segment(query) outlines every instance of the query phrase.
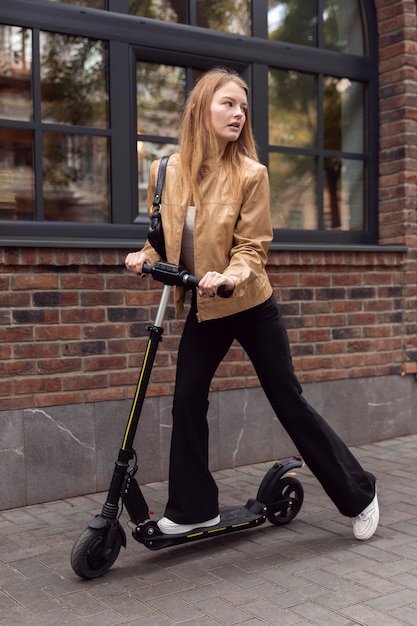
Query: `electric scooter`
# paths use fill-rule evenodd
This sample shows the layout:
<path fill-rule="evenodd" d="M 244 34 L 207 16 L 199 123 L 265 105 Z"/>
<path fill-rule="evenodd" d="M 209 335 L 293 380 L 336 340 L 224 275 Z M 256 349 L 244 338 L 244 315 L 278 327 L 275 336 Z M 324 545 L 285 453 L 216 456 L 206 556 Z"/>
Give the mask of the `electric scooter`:
<path fill-rule="evenodd" d="M 196 528 L 187 533 L 171 535 L 164 534 L 150 517 L 149 509 L 135 476 L 138 470 L 137 457 L 133 445 L 147 388 L 158 346 L 163 334 L 162 324 L 168 304 L 171 288 L 175 285 L 196 288 L 200 279 L 190 274 L 184 267 L 160 261 L 153 266 L 144 263 L 143 272 L 164 284 L 160 302 L 154 324 L 146 326 L 149 336 L 127 424 L 106 500 L 100 513 L 93 518 L 74 544 L 71 553 L 71 566 L 77 575 L 85 579 L 93 579 L 104 575 L 114 564 L 122 546 L 126 547 L 126 534 L 119 520 L 124 506 L 130 518 L 127 524 L 134 539 L 150 550 L 155 550 L 202 539 L 212 538 L 259 526 L 267 520 L 277 526 L 286 524 L 295 518 L 302 506 L 304 491 L 301 482 L 293 476 L 294 470 L 304 465 L 302 458 L 297 456 L 276 463 L 268 470 L 259 487 L 256 498 L 248 500 L 244 506 L 228 506 L 220 509 L 220 524 L 207 528 Z M 221 288 L 217 295 L 222 295 Z"/>

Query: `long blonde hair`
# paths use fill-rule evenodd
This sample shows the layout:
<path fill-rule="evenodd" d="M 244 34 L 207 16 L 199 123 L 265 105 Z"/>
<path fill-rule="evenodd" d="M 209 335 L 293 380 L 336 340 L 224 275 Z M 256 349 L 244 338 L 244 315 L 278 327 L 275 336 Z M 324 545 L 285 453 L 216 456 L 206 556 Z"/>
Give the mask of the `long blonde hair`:
<path fill-rule="evenodd" d="M 204 159 L 217 154 L 219 150 L 215 133 L 212 126 L 210 109 L 214 93 L 230 82 L 234 82 L 244 90 L 247 96 L 249 92 L 248 86 L 241 76 L 232 70 L 225 68 L 213 68 L 201 76 L 190 93 L 186 102 L 183 113 L 179 139 L 180 175 L 181 187 L 188 203 L 192 198 L 194 203 L 201 201 L 199 189 Z M 222 164 L 231 180 L 238 181 L 242 154 L 258 161 L 258 156 L 251 125 L 249 111 L 246 111 L 246 120 L 239 137 L 235 142 L 229 142 L 220 158 Z"/>

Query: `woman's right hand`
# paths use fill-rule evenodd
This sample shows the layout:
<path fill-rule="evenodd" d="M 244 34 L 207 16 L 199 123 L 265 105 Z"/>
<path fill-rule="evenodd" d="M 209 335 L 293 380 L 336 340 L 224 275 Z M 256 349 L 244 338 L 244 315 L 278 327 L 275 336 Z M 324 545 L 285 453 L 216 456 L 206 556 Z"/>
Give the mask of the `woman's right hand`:
<path fill-rule="evenodd" d="M 145 262 L 149 262 L 146 256 L 142 251 L 137 251 L 139 252 L 134 252 L 130 253 L 126 256 L 125 263 L 126 268 L 130 271 L 136 274 L 141 274 L 143 265 Z"/>

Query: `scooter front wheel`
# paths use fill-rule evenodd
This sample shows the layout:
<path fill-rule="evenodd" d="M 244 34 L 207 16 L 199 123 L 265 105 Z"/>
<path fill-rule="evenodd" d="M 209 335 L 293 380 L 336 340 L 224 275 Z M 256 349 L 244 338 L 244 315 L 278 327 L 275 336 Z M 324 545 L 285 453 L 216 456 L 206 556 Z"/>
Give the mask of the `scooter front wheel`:
<path fill-rule="evenodd" d="M 267 512 L 267 518 L 269 522 L 275 525 L 283 525 L 288 523 L 295 518 L 301 508 L 304 497 L 304 491 L 301 483 L 296 478 L 285 476 L 276 482 L 279 489 L 275 496 L 274 500 L 275 504 Z M 277 504 L 281 505 L 276 509 Z"/>
<path fill-rule="evenodd" d="M 115 533 L 110 546 L 105 547 L 106 528 L 98 529 L 87 527 L 74 544 L 71 553 L 71 566 L 75 573 L 82 578 L 87 579 L 93 579 L 102 576 L 109 570 L 116 560 L 123 542 L 122 532 L 118 529 Z"/>

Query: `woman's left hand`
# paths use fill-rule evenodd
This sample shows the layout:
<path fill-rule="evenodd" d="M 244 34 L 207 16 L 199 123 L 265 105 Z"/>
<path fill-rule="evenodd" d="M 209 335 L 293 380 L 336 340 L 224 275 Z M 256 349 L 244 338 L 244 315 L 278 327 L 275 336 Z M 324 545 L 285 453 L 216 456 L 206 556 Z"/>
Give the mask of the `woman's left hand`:
<path fill-rule="evenodd" d="M 230 292 L 234 290 L 234 281 L 230 278 L 224 275 L 214 271 L 208 271 L 203 277 L 200 281 L 198 285 L 199 296 L 207 296 L 214 297 L 217 293 L 217 291 L 223 284 L 226 291 Z"/>

